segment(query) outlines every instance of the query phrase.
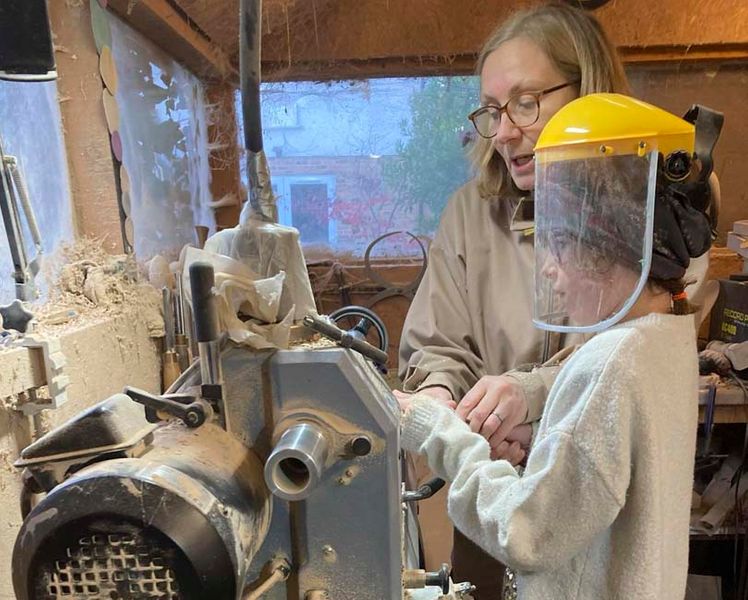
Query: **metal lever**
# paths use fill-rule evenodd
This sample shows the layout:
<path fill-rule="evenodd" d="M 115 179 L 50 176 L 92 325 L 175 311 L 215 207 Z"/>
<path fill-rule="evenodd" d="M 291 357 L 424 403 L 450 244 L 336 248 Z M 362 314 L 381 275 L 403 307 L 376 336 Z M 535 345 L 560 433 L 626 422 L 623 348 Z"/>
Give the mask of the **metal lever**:
<path fill-rule="evenodd" d="M 303 320 L 304 325 L 330 339 L 337 342 L 340 346 L 353 349 L 378 364 L 386 364 L 389 355 L 352 334 L 341 329 L 329 322 L 313 315 L 306 315 Z"/>
<path fill-rule="evenodd" d="M 438 572 L 427 572 L 421 569 L 415 570 L 405 570 L 403 573 L 403 586 L 407 589 L 417 589 L 429 586 L 436 586 L 440 587 L 442 592 L 445 596 L 450 593 L 450 567 L 444 562 Z"/>
<path fill-rule="evenodd" d="M 440 478 L 433 478 L 420 486 L 416 491 L 405 491 L 402 495 L 402 502 L 412 502 L 426 499 L 431 497 L 444 487 L 445 481 Z"/>
<path fill-rule="evenodd" d="M 194 262 L 189 268 L 192 299 L 192 307 L 196 336 L 198 343 L 200 358 L 200 366 L 202 383 L 201 392 L 203 397 L 215 402 L 220 402 L 222 398 L 222 377 L 220 357 L 220 334 L 214 287 L 215 279 L 213 266 L 206 262 Z"/>
<path fill-rule="evenodd" d="M 3 151 L 2 141 L 0 138 L 0 212 L 8 241 L 12 262 L 14 268 L 13 277 L 15 281 L 16 297 L 23 301 L 30 301 L 36 299 L 37 293 L 34 278 L 39 270 L 39 260 L 41 248 L 41 241 L 38 237 L 38 227 L 25 190 L 25 186 L 17 170 L 17 165 L 14 157 L 6 156 Z M 20 212 L 23 207 L 25 212 L 26 222 L 32 233 L 37 250 L 37 255 L 33 260 L 29 261 L 24 241 L 24 231 L 20 218 Z M 19 206 L 18 195 L 24 196 L 20 199 L 23 206 Z"/>
<path fill-rule="evenodd" d="M 147 422 L 156 423 L 164 419 L 164 413 L 179 418 L 187 427 L 196 428 L 203 424 L 212 415 L 212 409 L 208 403 L 188 394 L 169 394 L 161 396 L 151 394 L 143 390 L 127 386 L 123 392 L 132 400 L 144 405 Z"/>

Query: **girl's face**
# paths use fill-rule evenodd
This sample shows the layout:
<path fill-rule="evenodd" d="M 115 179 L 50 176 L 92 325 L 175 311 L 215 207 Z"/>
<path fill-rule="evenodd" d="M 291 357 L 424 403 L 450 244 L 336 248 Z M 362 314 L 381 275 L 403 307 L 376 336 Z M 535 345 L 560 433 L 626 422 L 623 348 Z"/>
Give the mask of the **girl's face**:
<path fill-rule="evenodd" d="M 516 93 L 540 91 L 565 82 L 564 75 L 555 68 L 541 48 L 528 38 L 518 37 L 503 43 L 486 58 L 481 73 L 481 105 L 494 104 L 502 106 Z M 504 112 L 501 117 L 496 136 L 492 138 L 493 145 L 504 161 L 515 185 L 521 190 L 533 190 L 535 177 L 533 151 L 541 131 L 550 118 L 563 106 L 577 97 L 576 86 L 569 86 L 541 97 L 539 119 L 532 125 L 520 128 L 514 125 Z"/>
<path fill-rule="evenodd" d="M 639 276 L 632 271 L 609 260 L 604 260 L 594 256 L 592 252 L 567 244 L 547 254 L 541 272 L 551 283 L 555 298 L 562 305 L 554 308 L 566 312 L 572 324 L 578 326 L 592 325 L 611 316 L 621 307 L 637 284 Z"/>

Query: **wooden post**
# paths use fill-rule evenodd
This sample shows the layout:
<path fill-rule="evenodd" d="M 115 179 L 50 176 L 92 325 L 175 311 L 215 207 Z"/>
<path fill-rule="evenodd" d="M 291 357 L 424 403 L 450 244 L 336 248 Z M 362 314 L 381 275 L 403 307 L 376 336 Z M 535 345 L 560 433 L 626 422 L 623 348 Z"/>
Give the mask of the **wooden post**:
<path fill-rule="evenodd" d="M 93 39 L 90 10 L 87 2 L 79 6 L 72 3 L 49 2 L 51 27 L 55 38 L 56 57 L 58 76 L 58 92 L 62 117 L 77 235 L 103 237 L 105 249 L 117 253 L 123 250 L 109 137 L 102 99 L 102 83 L 99 71 L 99 57 Z"/>
<path fill-rule="evenodd" d="M 214 201 L 233 198 L 235 203 L 216 208 L 215 213 L 217 229 L 232 227 L 237 224 L 241 207 L 240 203 L 246 194 L 241 185 L 240 178 L 240 162 L 242 154 L 238 138 L 235 105 L 235 88 L 227 83 L 206 83 L 207 114 L 209 119 L 208 136 L 210 150 L 209 161 L 211 172 L 211 181 L 210 188 Z"/>

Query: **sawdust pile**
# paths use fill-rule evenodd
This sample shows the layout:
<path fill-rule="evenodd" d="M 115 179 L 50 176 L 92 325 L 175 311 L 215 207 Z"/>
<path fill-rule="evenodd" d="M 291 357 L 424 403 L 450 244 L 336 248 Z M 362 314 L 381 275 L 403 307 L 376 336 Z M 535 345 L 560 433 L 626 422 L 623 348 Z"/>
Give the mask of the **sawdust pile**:
<path fill-rule="evenodd" d="M 127 312 L 146 324 L 150 337 L 160 337 L 164 335 L 164 325 L 161 306 L 161 293 L 149 284 L 145 282 L 133 255 L 110 255 L 104 249 L 102 239 L 84 238 L 63 247 L 47 261 L 47 278 L 50 282 L 47 302 L 34 310 L 37 321 L 37 332 L 59 334 L 70 328 L 77 328 L 113 316 Z"/>
<path fill-rule="evenodd" d="M 318 332 L 312 335 L 295 340 L 291 340 L 290 347 L 294 349 L 311 349 L 330 348 L 338 346 L 336 342 L 320 335 Z"/>

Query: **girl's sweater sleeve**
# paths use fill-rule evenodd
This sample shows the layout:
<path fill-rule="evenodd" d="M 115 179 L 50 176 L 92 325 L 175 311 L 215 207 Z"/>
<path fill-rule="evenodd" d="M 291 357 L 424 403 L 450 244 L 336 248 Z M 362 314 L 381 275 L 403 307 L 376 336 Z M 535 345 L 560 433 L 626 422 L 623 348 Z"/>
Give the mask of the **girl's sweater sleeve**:
<path fill-rule="evenodd" d="M 598 534 L 610 526 L 623 505 L 630 474 L 630 447 L 626 431 L 630 431 L 628 410 L 610 410 L 610 389 L 587 382 L 576 391 L 582 411 L 569 411 L 574 421 L 544 432 L 535 443 L 524 474 L 520 476 L 507 461 L 491 461 L 489 444 L 475 433 L 450 410 L 426 398 L 417 396 L 403 419 L 403 447 L 426 455 L 432 470 L 439 476 L 452 481 L 448 499 L 449 514 L 458 528 L 492 555 L 514 568 L 526 572 L 551 569 L 578 554 Z"/>

